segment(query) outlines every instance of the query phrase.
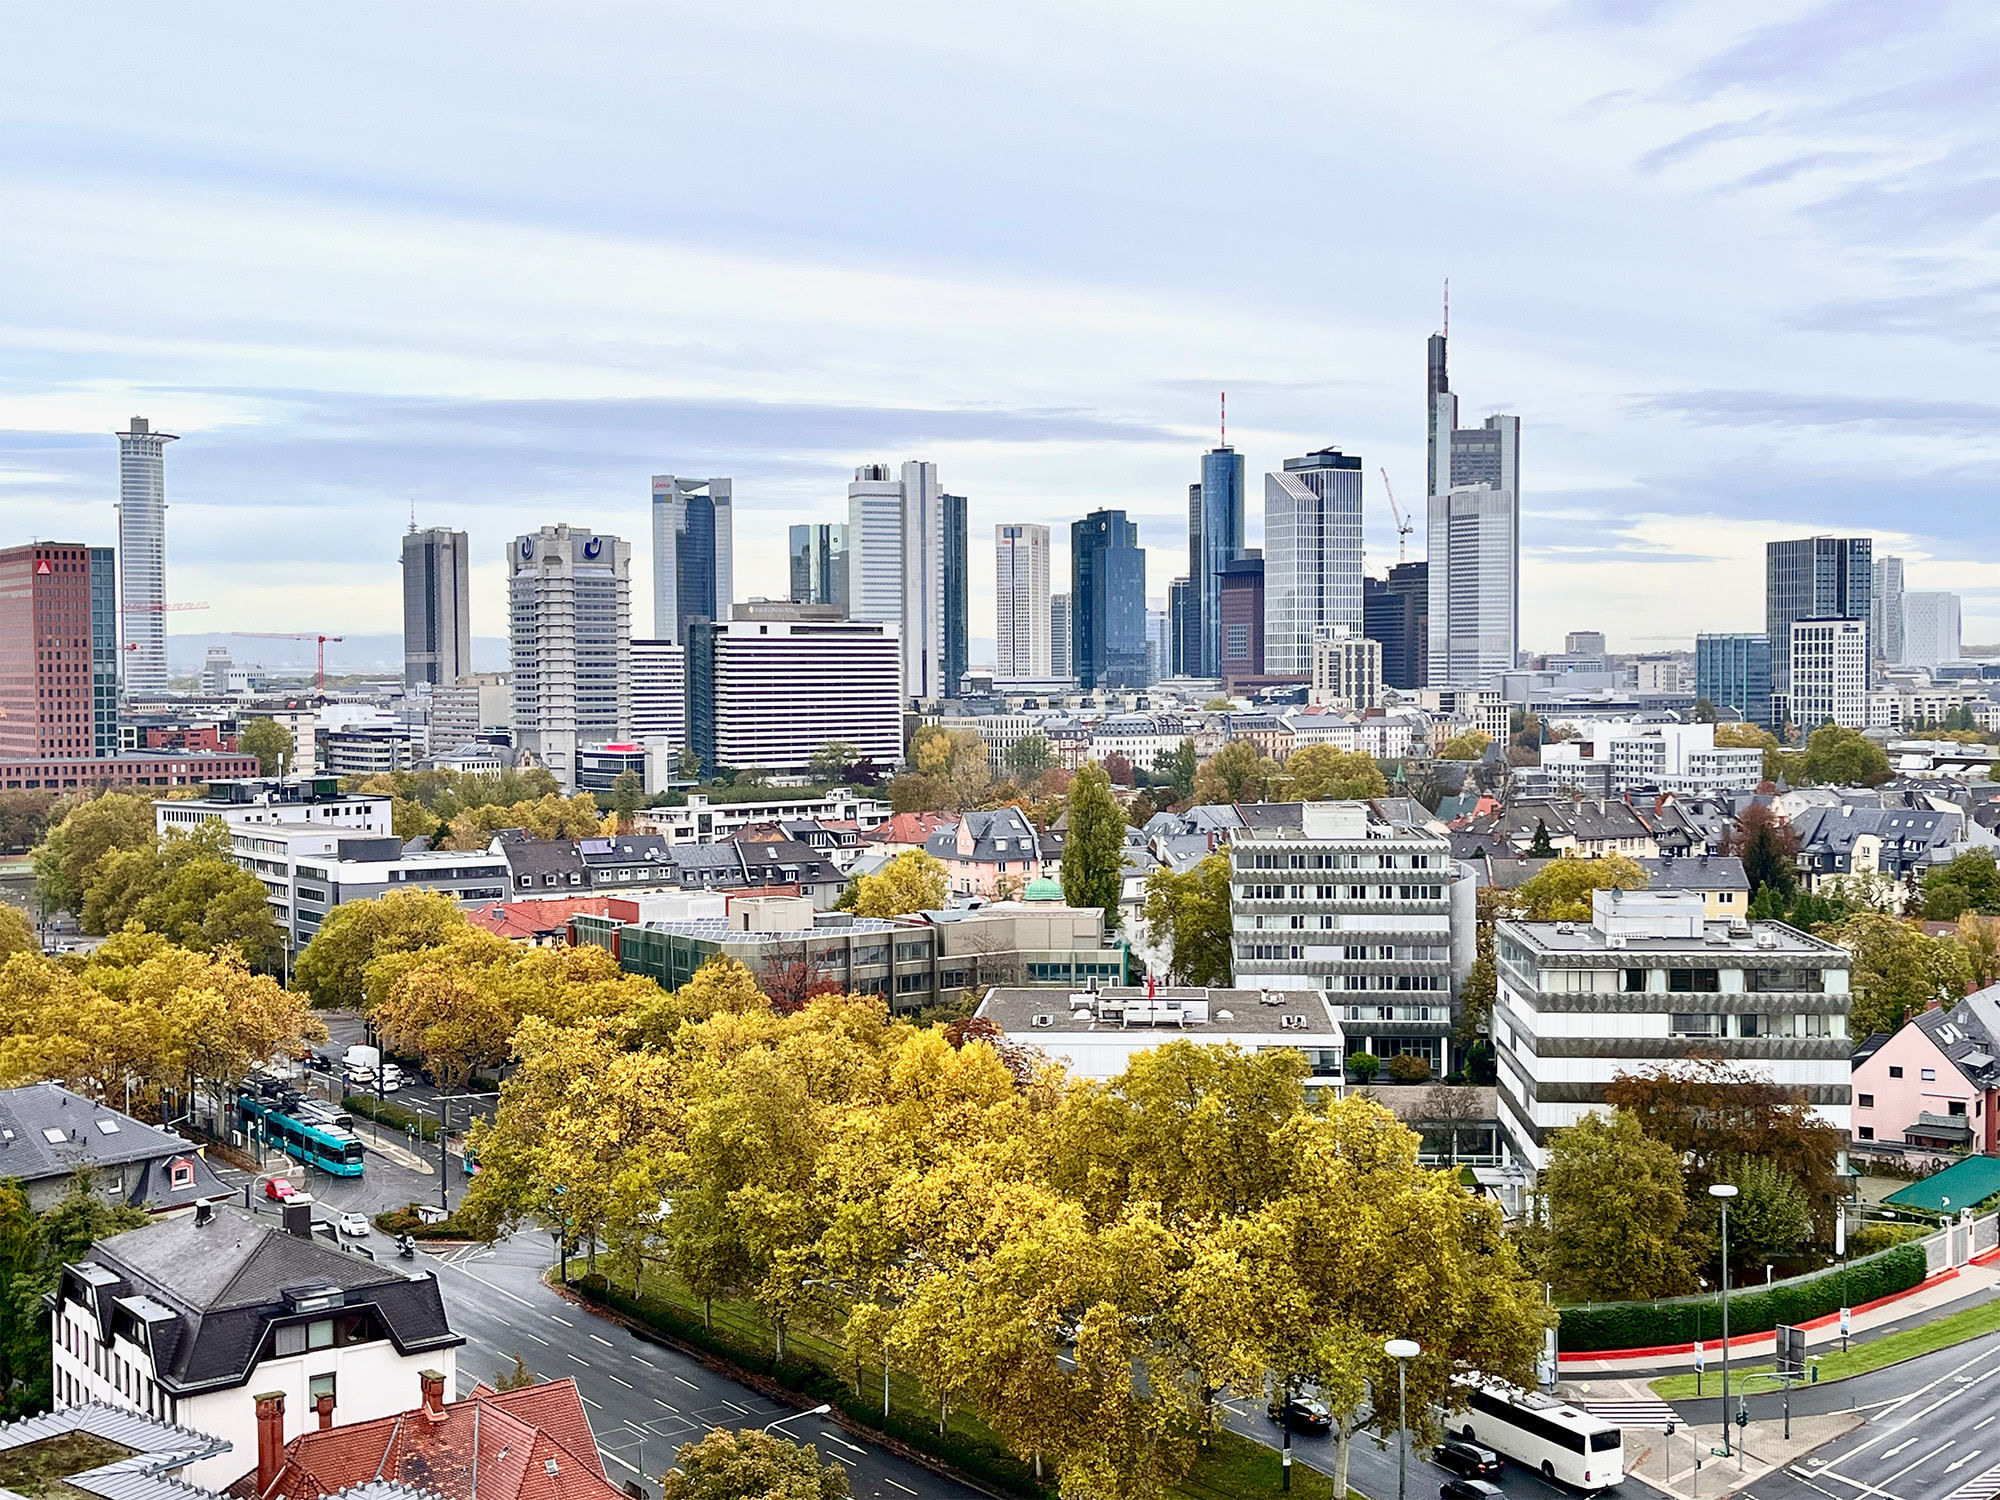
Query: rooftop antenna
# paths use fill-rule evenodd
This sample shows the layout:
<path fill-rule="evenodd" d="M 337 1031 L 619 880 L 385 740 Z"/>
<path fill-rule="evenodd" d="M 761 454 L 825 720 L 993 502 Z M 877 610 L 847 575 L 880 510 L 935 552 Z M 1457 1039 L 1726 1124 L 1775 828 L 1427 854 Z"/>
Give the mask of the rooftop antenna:
<path fill-rule="evenodd" d="M 1220 446 L 1226 448 L 1227 444 L 1226 437 L 1226 390 L 1220 393 Z"/>
<path fill-rule="evenodd" d="M 1442 336 L 1448 340 L 1449 334 L 1449 280 L 1447 276 L 1444 280 L 1443 291 L 1443 317 Z"/>
<path fill-rule="evenodd" d="M 410 499 L 410 511 L 409 532 L 414 535 L 417 530 L 416 521 L 414 511 L 414 498 Z"/>

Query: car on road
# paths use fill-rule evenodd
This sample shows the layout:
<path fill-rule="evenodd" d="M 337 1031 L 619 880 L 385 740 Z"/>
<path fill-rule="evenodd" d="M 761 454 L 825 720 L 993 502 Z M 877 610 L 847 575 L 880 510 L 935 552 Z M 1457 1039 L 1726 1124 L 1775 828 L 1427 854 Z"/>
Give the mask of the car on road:
<path fill-rule="evenodd" d="M 299 1195 L 297 1188 L 287 1177 L 273 1177 L 264 1182 L 264 1195 L 268 1199 L 281 1202 Z"/>
<path fill-rule="evenodd" d="M 1291 1430 L 1313 1433 L 1325 1433 L 1331 1430 L 1331 1413 L 1325 1403 L 1306 1396 L 1292 1396 L 1285 1406 Z M 1274 1400 L 1267 1405 L 1267 1415 L 1273 1423 L 1281 1422 L 1280 1404 Z"/>
<path fill-rule="evenodd" d="M 1474 1478 L 1454 1478 L 1441 1485 L 1439 1493 L 1442 1500 L 1501 1500 L 1505 1493 L 1496 1485 L 1488 1481 Z"/>
<path fill-rule="evenodd" d="M 1463 1478 L 1490 1479 L 1498 1478 L 1505 1470 L 1504 1460 L 1495 1452 L 1477 1444 L 1457 1439 L 1450 1439 L 1437 1445 L 1432 1452 L 1433 1461 Z"/>
<path fill-rule="evenodd" d="M 370 1231 L 369 1221 L 363 1214 L 351 1211 L 340 1214 L 337 1223 L 338 1232 L 343 1236 L 366 1237 Z"/>

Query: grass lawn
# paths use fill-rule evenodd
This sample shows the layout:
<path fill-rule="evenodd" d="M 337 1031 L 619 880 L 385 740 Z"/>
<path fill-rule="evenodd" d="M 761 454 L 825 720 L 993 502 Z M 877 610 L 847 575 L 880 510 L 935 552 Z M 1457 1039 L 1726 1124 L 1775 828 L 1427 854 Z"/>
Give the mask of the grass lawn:
<path fill-rule="evenodd" d="M 1189 1475 L 1176 1488 L 1176 1493 L 1202 1500 L 1228 1496 L 1232 1500 L 1279 1500 L 1285 1493 L 1282 1488 L 1282 1461 L 1279 1453 L 1234 1432 L 1217 1432 Z M 1296 1500 L 1333 1500 L 1332 1479 L 1316 1470 L 1295 1461 L 1292 1471 L 1293 1483 L 1290 1495 Z"/>
<path fill-rule="evenodd" d="M 1980 1305 L 1851 1348 L 1847 1353 L 1831 1352 L 1819 1360 L 1820 1384 L 1862 1374 L 1929 1352 L 2000 1330 L 2000 1297 Z M 1658 1378 L 1650 1386 L 1661 1399 L 1674 1400 L 1696 1397 L 1696 1376 L 1689 1374 Z M 1713 1364 L 1702 1379 L 1702 1395 L 1720 1395 L 1720 1371 Z M 1775 1374 L 1775 1363 L 1768 1361 L 1735 1369 L 1734 1377 Z M 1776 1380 L 1764 1381 L 1764 1388 L 1775 1388 Z"/>
<path fill-rule="evenodd" d="M 133 1450 L 86 1433 L 74 1432 L 26 1444 L 0 1456 L 0 1486 L 29 1500 L 60 1500 L 60 1496 L 77 1497 L 85 1493 L 67 1483 L 69 1476 L 132 1456 Z"/>

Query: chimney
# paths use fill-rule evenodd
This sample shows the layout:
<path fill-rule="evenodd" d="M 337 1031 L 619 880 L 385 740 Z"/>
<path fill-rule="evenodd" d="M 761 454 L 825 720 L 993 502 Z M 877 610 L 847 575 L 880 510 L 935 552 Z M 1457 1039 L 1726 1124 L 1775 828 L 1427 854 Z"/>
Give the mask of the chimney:
<path fill-rule="evenodd" d="M 335 1400 L 332 1392 L 323 1392 L 314 1400 L 318 1418 L 318 1429 L 324 1431 L 335 1425 L 333 1416 Z"/>
<path fill-rule="evenodd" d="M 434 1370 L 426 1370 L 419 1372 L 423 1403 L 428 1413 L 435 1418 L 442 1417 L 443 1396 L 445 1379 L 442 1373 Z"/>
<path fill-rule="evenodd" d="M 286 1232 L 301 1238 L 311 1239 L 312 1235 L 312 1205 L 310 1201 L 300 1201 L 296 1198 L 286 1200 L 282 1205 L 283 1225 Z"/>
<path fill-rule="evenodd" d="M 254 1397 L 257 1428 L 257 1492 L 260 1497 L 268 1495 L 275 1483 L 284 1464 L 284 1393 L 271 1391 Z"/>

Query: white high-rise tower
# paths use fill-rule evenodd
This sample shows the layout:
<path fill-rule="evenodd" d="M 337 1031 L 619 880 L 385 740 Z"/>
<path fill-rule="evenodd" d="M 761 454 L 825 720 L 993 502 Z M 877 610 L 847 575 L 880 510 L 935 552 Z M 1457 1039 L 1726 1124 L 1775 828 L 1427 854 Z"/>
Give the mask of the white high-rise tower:
<path fill-rule="evenodd" d="M 1315 641 L 1327 627 L 1344 626 L 1358 636 L 1363 623 L 1363 480 L 1360 457 L 1329 448 L 1284 462 L 1283 472 L 1265 474 L 1264 589 L 1265 671 L 1278 674 L 1304 674 L 1313 670 Z"/>
<path fill-rule="evenodd" d="M 1430 337 L 1428 367 L 1429 481 L 1427 546 L 1429 610 L 1429 685 L 1466 687 L 1486 685 L 1517 664 L 1519 635 L 1519 417 L 1490 415 L 1479 428 L 1457 428 L 1457 398 L 1448 386 L 1445 333 Z"/>
<path fill-rule="evenodd" d="M 947 697 L 945 646 L 944 512 L 935 463 L 910 461 L 893 474 L 889 465 L 859 466 L 849 487 L 848 561 L 849 577 L 848 617 L 853 620 L 895 623 L 900 629 L 905 697 L 921 699 Z"/>
<path fill-rule="evenodd" d="M 166 642 L 164 444 L 178 439 L 172 434 L 152 431 L 147 418 L 133 417 L 128 431 L 118 433 L 120 452 L 120 480 L 118 562 L 120 576 L 121 672 L 125 693 L 165 693 L 169 686 Z"/>
<path fill-rule="evenodd" d="M 516 538 L 508 548 L 510 651 L 513 673 L 513 724 L 518 748 L 532 752 L 567 790 L 574 790 L 579 746 L 626 737 L 631 718 L 630 614 L 630 545 L 615 537 L 556 524 Z"/>
<path fill-rule="evenodd" d="M 1004 677 L 1046 678 L 1051 674 L 1050 605 L 1050 530 L 1044 525 L 1014 524 L 995 527 L 996 563 L 996 673 Z"/>

